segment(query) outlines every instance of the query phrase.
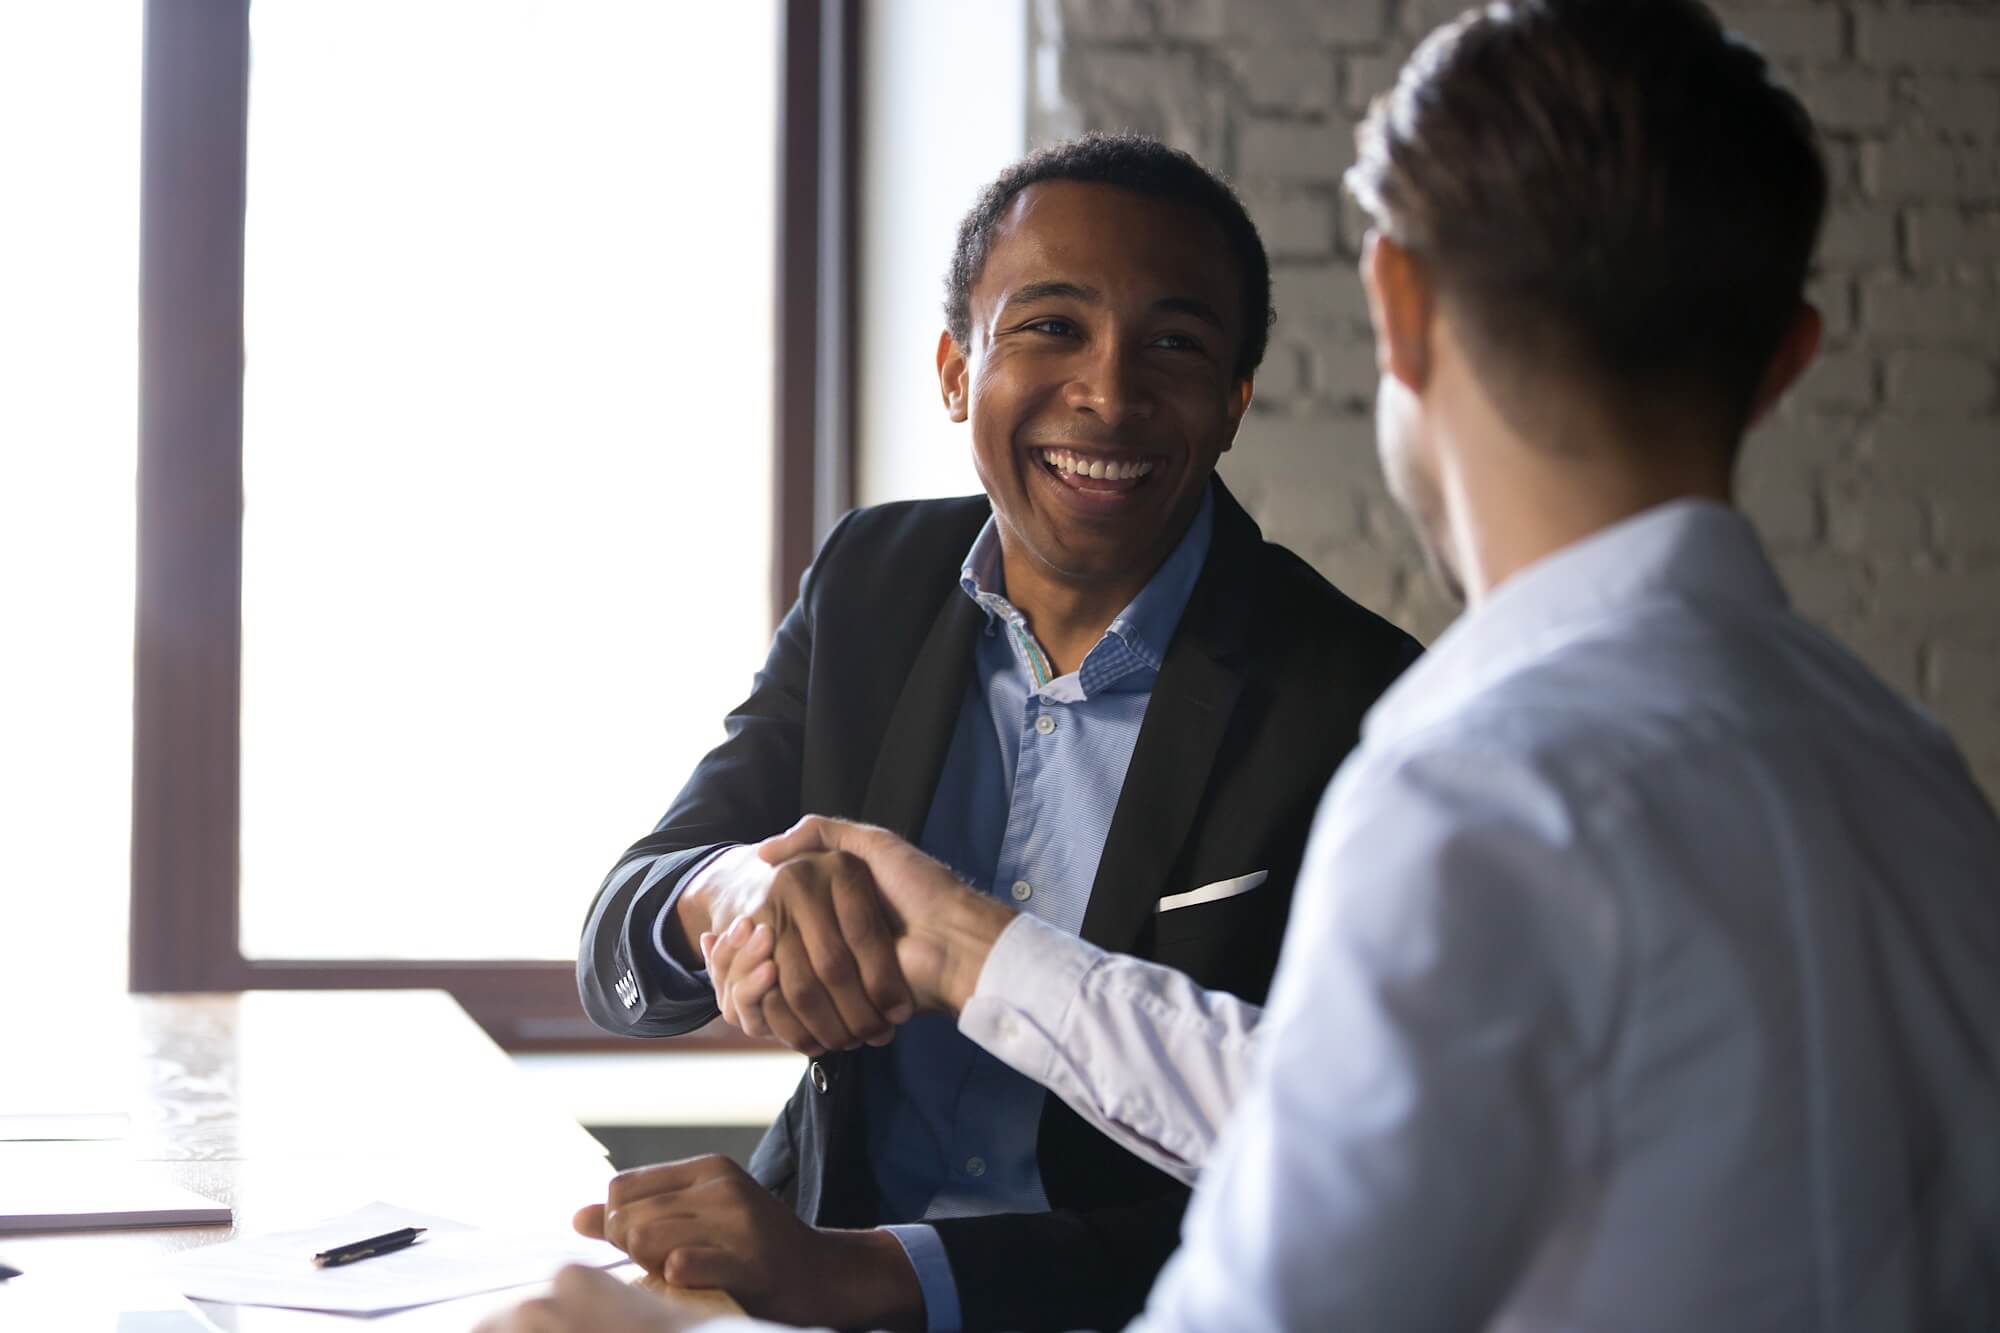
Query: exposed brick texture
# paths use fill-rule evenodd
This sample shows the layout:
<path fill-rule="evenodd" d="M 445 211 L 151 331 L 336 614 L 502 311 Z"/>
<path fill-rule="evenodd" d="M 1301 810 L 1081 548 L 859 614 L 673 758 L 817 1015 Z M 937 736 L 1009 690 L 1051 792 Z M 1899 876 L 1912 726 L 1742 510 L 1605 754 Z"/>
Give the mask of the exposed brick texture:
<path fill-rule="evenodd" d="M 1827 316 L 1824 357 L 1746 448 L 1739 495 L 1769 543 L 1795 602 L 1950 727 L 1990 792 L 2000 798 L 2000 3 L 1936 0 L 1724 0 L 1721 16 L 1770 56 L 1820 121 L 1834 184 L 1833 207 L 1811 292 Z M 1375 375 L 1354 259 L 1362 225 L 1339 191 L 1356 121 L 1422 35 L 1460 10 L 1462 0 L 1036 0 L 1031 137 L 1039 142 L 1088 128 L 1150 130 L 1199 155 L 1239 184 L 1271 242 L 1279 317 L 1254 409 L 1222 471 L 1272 537 L 1293 546 L 1349 592 L 1429 639 L 1451 618 L 1379 479 L 1369 410 Z"/>

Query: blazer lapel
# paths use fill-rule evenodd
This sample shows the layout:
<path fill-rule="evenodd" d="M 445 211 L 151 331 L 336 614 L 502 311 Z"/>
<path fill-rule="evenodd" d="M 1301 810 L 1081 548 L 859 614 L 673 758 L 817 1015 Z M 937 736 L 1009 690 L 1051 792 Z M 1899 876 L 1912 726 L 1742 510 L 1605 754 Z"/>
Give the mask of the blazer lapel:
<path fill-rule="evenodd" d="M 1115 811 L 1080 933 L 1089 942 L 1115 950 L 1129 949 L 1164 893 L 1208 785 L 1244 682 L 1240 661 L 1252 591 L 1244 584 L 1262 534 L 1217 478 L 1214 535 L 1208 560 L 1166 653 Z"/>
<path fill-rule="evenodd" d="M 921 834 L 949 748 L 971 673 L 974 638 L 984 620 L 984 612 L 954 584 L 922 645 L 884 729 L 883 739 L 862 806 L 862 817 L 914 842 Z"/>

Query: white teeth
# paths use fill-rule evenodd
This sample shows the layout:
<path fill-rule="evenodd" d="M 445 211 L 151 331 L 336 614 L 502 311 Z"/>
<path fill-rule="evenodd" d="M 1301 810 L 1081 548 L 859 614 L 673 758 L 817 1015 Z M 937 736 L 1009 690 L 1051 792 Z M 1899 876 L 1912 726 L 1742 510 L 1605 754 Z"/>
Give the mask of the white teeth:
<path fill-rule="evenodd" d="M 1154 464 L 1151 460 L 1124 462 L 1099 459 L 1087 460 L 1067 450 L 1046 450 L 1040 450 L 1040 456 L 1055 469 L 1066 474 L 1094 479 L 1128 480 L 1146 476 L 1153 470 Z"/>

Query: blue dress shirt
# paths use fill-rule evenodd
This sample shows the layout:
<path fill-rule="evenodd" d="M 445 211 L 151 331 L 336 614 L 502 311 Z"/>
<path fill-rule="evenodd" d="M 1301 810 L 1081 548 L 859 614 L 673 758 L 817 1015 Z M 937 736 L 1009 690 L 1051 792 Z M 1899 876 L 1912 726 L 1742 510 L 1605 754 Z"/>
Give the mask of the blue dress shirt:
<path fill-rule="evenodd" d="M 977 888 L 1074 935 L 1081 926 L 1115 808 L 1165 651 L 1206 560 L 1214 528 L 1211 490 L 1181 541 L 1072 673 L 1055 677 L 1048 657 L 1005 594 L 998 526 L 989 518 L 960 571 L 962 589 L 986 612 L 985 630 L 976 640 L 974 668 L 919 844 Z M 941 1241 L 927 1220 L 1048 1209 L 1035 1154 L 1044 1092 L 962 1036 L 948 1017 L 922 1016 L 901 1027 L 890 1046 L 863 1051 L 863 1093 L 869 1153 L 881 1200 L 881 1217 L 909 1254 L 923 1292 L 929 1328 L 939 1333 L 960 1327 L 957 1291 Z M 660 949 L 680 988 L 706 987 L 706 975 L 686 972 Z"/>

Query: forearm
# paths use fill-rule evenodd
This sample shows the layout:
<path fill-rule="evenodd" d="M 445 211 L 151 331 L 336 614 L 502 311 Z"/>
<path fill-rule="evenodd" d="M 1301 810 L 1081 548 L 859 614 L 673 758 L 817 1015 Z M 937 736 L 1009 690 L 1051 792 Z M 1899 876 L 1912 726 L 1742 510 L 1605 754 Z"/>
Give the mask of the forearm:
<path fill-rule="evenodd" d="M 1004 1062 L 1052 1091 L 1084 1119 L 1142 1159 L 1183 1181 L 1192 1181 L 1208 1158 L 1223 1125 L 1250 1082 L 1254 1038 L 1262 1010 L 1227 993 L 1204 990 L 1183 974 L 1163 966 L 1099 949 L 1031 918 L 1024 918 L 986 944 L 973 992 L 960 1006 L 960 1031 Z"/>

